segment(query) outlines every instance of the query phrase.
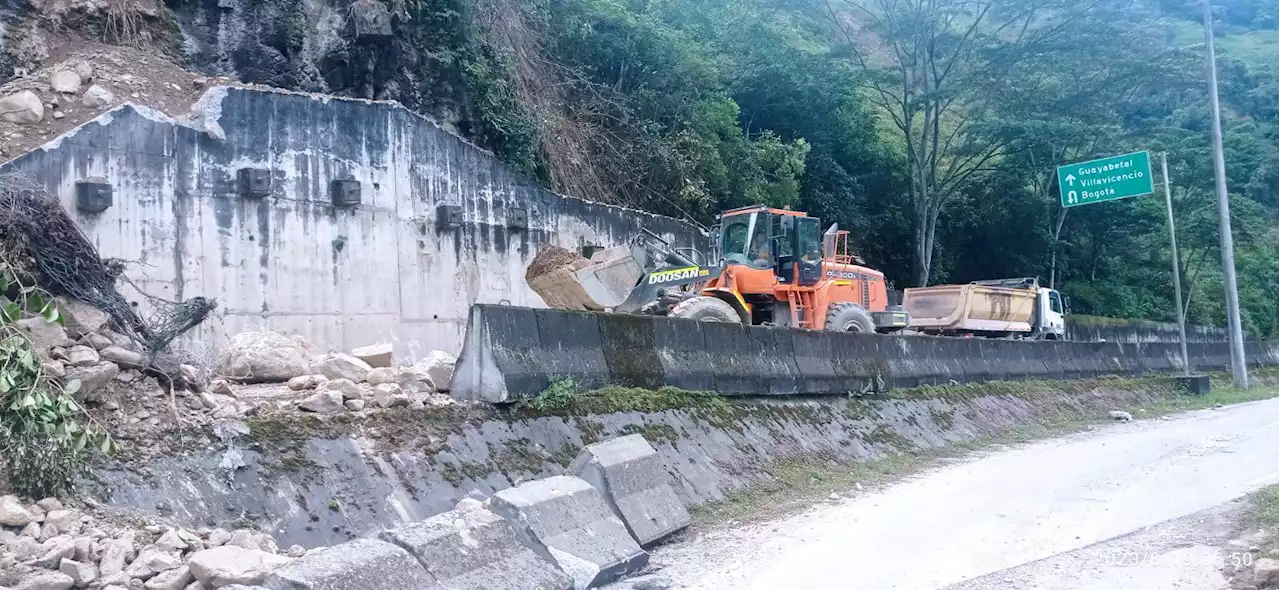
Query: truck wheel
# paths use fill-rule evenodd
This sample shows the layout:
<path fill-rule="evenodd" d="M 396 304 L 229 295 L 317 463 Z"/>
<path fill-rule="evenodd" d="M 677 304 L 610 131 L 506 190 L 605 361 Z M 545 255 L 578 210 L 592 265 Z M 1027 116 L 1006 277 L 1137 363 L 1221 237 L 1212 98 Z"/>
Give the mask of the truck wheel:
<path fill-rule="evenodd" d="M 727 303 L 714 297 L 706 296 L 697 296 L 683 301 L 672 308 L 668 315 L 672 317 L 691 319 L 707 322 L 737 323 L 741 321 L 737 312 Z"/>
<path fill-rule="evenodd" d="M 863 307 L 854 303 L 844 302 L 840 303 L 833 303 L 828 306 L 825 328 L 828 331 L 833 331 L 863 333 L 875 333 L 875 327 L 872 317 Z"/>

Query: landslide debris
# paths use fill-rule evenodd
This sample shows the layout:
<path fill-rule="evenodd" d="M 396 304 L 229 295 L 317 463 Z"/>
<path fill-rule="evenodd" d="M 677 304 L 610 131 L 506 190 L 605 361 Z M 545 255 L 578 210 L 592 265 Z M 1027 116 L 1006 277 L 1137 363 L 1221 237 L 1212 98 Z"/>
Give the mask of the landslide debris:
<path fill-rule="evenodd" d="M 540 246 L 527 270 L 525 276 L 526 282 L 531 281 L 563 266 L 572 265 L 581 261 L 587 260 L 579 254 L 554 245 L 547 245 Z"/>

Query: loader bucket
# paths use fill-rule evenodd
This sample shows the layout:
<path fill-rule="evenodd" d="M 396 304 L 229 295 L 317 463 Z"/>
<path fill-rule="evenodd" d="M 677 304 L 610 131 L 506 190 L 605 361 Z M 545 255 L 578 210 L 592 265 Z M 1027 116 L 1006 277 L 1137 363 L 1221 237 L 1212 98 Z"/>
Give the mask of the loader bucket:
<path fill-rule="evenodd" d="M 616 307 L 626 299 L 643 274 L 643 269 L 629 249 L 620 247 L 597 252 L 592 258 L 591 264 L 577 268 L 573 265 L 566 265 L 530 280 L 528 284 L 550 308 L 602 311 Z"/>

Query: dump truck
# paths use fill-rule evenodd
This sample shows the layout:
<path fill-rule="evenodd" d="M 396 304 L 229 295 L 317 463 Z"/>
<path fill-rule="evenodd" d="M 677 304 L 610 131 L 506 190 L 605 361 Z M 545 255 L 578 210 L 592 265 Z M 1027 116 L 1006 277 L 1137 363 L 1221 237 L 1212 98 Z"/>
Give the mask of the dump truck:
<path fill-rule="evenodd" d="M 528 280 L 530 286 L 552 309 L 573 309 L 668 316 L 702 321 L 870 333 L 889 333 L 908 327 L 907 312 L 889 305 L 884 274 L 861 265 L 848 251 L 848 233 L 834 224 L 823 232 L 820 219 L 801 212 L 758 205 L 723 211 L 709 233 L 713 241 L 709 261 L 700 260 L 699 252 L 678 250 L 646 229 L 629 246 L 596 252 L 589 260 L 563 265 Z"/>
<path fill-rule="evenodd" d="M 1064 317 L 1067 312 L 1065 298 L 1058 291 L 1040 286 L 1036 277 L 977 281 L 967 284 L 939 285 L 905 289 L 903 293 L 903 306 L 909 315 L 911 330 L 932 335 L 1002 338 L 1022 338 L 1038 340 L 1059 340 L 1065 337 Z"/>

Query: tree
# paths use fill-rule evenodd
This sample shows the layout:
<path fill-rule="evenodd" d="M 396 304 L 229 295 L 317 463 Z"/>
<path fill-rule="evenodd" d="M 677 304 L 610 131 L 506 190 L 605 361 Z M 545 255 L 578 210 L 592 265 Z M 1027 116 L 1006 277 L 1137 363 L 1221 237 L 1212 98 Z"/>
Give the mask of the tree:
<path fill-rule="evenodd" d="M 1104 89 L 1112 93 L 1123 92 L 1130 86 L 1122 74 L 1133 70 L 1125 60 L 1097 61 L 1098 54 L 1110 48 L 1122 49 L 1135 38 L 1120 26 L 1128 20 L 1116 14 L 1133 8 L 1129 3 L 1094 0 L 1083 2 L 1012 0 L 829 0 L 830 17 L 848 43 L 855 61 L 867 74 L 868 97 L 877 102 L 904 143 L 914 226 L 915 282 L 922 285 L 930 280 L 938 218 L 948 203 L 969 184 L 977 181 L 1014 150 L 1017 136 L 997 131 L 1002 118 L 1023 114 L 1043 115 L 1043 108 L 1095 97 Z"/>

